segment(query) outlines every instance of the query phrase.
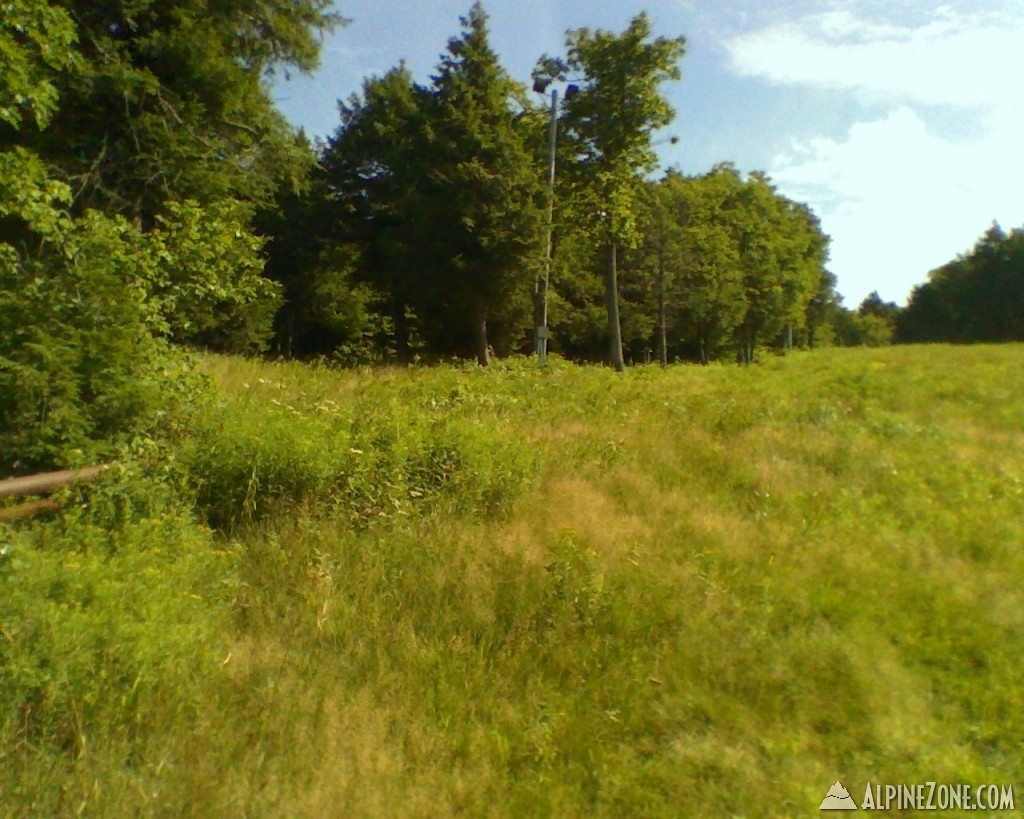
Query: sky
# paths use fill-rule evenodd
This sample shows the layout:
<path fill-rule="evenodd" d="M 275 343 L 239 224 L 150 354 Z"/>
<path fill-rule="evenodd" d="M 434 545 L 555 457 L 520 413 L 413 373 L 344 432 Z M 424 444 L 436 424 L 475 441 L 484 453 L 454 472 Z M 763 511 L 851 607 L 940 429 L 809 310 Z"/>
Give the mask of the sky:
<path fill-rule="evenodd" d="M 995 220 L 1007 229 L 1024 225 L 1024 92 L 1024 0 L 958 0 L 942 4 L 917 0 L 585 0 L 491 0 L 483 4 L 489 16 L 492 44 L 511 75 L 526 84 L 538 56 L 564 54 L 565 31 L 583 27 L 622 31 L 636 13 L 647 11 L 656 36 L 686 37 L 681 79 L 662 88 L 678 115 L 658 147 L 663 167 L 701 175 L 718 162 L 731 161 L 742 171 L 766 171 L 782 194 L 811 206 L 831 240 L 830 266 L 847 307 L 855 307 L 872 291 L 901 304 L 930 271 L 970 249 Z M 384 73 L 404 59 L 417 80 L 426 83 L 473 0 L 337 0 L 335 9 L 351 21 L 324 39 L 321 68 L 312 76 L 279 77 L 271 90 L 283 113 L 311 135 L 328 136 L 338 127 L 337 102 L 361 90 L 364 78 Z"/>

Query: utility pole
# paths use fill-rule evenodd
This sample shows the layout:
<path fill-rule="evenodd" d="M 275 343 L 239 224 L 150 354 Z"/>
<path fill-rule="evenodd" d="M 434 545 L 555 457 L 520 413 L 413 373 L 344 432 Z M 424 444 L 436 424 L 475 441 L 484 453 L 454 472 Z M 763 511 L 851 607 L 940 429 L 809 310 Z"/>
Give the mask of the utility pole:
<path fill-rule="evenodd" d="M 537 287 L 538 318 L 535 329 L 535 348 L 540 362 L 546 359 L 549 335 L 548 326 L 548 294 L 553 252 L 553 227 L 555 164 L 557 125 L 558 93 L 557 89 L 552 89 L 551 96 L 550 117 L 548 135 L 547 198 L 546 253 L 543 279 L 538 280 Z"/>

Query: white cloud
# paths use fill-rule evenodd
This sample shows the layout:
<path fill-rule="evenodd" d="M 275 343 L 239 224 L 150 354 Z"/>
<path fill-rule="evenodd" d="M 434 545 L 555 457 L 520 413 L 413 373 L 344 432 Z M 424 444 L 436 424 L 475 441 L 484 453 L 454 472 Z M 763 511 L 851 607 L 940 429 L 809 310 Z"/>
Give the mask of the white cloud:
<path fill-rule="evenodd" d="M 928 24 L 915 28 L 868 21 L 845 11 L 834 11 L 745 34 L 727 43 L 735 72 L 776 83 L 848 91 L 888 108 L 887 115 L 854 124 L 843 138 L 818 137 L 793 145 L 791 151 L 775 159 L 770 173 L 786 194 L 809 202 L 822 217 L 823 228 L 833 236 L 832 266 L 853 306 L 870 290 L 879 289 L 885 298 L 900 300 L 930 270 L 968 249 L 994 218 L 1007 227 L 1024 224 L 1024 169 L 1016 160 L 1024 127 L 1024 108 L 1017 85 L 1024 72 L 1024 16 L 995 20 L 966 17 L 943 7 Z M 958 107 L 970 126 L 944 135 L 928 128 L 921 106 L 940 105 Z"/>
<path fill-rule="evenodd" d="M 1015 165 L 1005 132 L 993 132 L 979 142 L 966 144 L 948 142 L 930 133 L 918 115 L 908 107 L 899 107 L 880 120 L 855 124 L 844 141 L 820 138 L 798 147 L 798 153 L 777 158 L 772 175 L 782 191 L 794 198 L 809 201 L 822 218 L 824 229 L 833 236 L 831 267 L 840 278 L 840 288 L 854 307 L 869 290 L 879 289 L 887 299 L 902 300 L 912 286 L 923 281 L 927 272 L 970 248 L 994 217 L 1007 226 L 1024 224 L 1024 203 L 1018 193 L 1024 188 L 1024 171 Z"/>
<path fill-rule="evenodd" d="M 944 7 L 929 24 L 915 28 L 868 21 L 843 10 L 813 15 L 795 21 L 740 35 L 726 44 L 735 73 L 763 78 L 778 84 L 794 84 L 859 91 L 873 99 L 883 98 L 943 105 L 998 105 L 1019 94 L 1018 81 L 1024 74 L 1024 17 L 976 18 L 955 13 Z"/>

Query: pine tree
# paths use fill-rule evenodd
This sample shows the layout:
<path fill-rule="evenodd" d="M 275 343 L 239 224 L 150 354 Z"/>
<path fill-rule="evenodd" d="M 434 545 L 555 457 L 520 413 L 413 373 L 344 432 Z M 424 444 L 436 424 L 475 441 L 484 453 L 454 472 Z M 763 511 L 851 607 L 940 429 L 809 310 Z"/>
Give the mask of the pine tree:
<path fill-rule="evenodd" d="M 335 135 L 329 139 L 322 158 L 328 195 L 326 206 L 333 226 L 327 241 L 354 256 L 357 280 L 371 285 L 386 303 L 398 360 L 407 362 L 411 353 L 410 313 L 424 314 L 431 309 L 430 283 L 423 274 L 424 244 L 432 239 L 424 216 L 433 208 L 424 185 L 429 170 L 431 91 L 416 84 L 403 63 L 380 77 L 368 78 L 361 94 L 340 105 L 341 123 Z"/>
<path fill-rule="evenodd" d="M 489 361 L 488 319 L 499 304 L 519 308 L 505 317 L 511 331 L 520 323 L 529 328 L 529 293 L 541 238 L 540 203 L 542 172 L 534 164 L 512 102 L 525 93 L 505 72 L 489 42 L 486 13 L 478 2 L 462 20 L 463 34 L 450 40 L 433 81 L 430 158 L 432 166 L 423 183 L 430 200 L 430 211 L 424 215 L 433 227 L 433 246 L 426 248 L 426 261 L 433 269 L 436 282 L 444 282 L 440 303 L 455 306 L 456 315 L 469 317 L 475 356 L 482 366 Z"/>

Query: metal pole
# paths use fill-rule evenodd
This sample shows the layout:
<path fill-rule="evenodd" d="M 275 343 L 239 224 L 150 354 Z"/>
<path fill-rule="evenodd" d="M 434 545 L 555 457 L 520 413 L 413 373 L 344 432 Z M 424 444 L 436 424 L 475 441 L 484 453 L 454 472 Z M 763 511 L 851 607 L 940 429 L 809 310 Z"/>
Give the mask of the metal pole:
<path fill-rule="evenodd" d="M 548 343 L 548 296 L 553 250 L 553 220 L 556 140 L 557 132 L 557 119 L 558 91 L 552 89 L 548 141 L 547 204 L 547 231 L 545 269 L 541 291 L 541 314 L 537 342 L 538 359 L 543 362 L 546 358 Z"/>

